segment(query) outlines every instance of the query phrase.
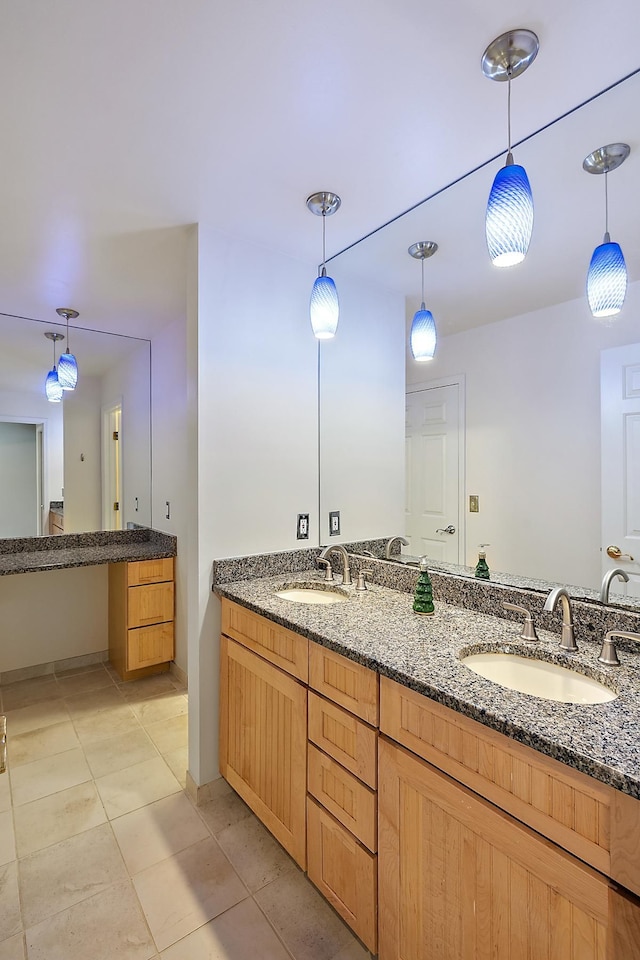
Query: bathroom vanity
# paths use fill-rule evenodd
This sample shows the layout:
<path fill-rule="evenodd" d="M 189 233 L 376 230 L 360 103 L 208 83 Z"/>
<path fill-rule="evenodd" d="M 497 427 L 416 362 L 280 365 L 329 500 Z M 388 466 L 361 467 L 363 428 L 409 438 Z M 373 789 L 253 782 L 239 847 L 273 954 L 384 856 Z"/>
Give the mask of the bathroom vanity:
<path fill-rule="evenodd" d="M 624 666 L 614 673 L 597 668 L 598 644 L 583 645 L 571 663 L 577 671 L 601 678 L 617 692 L 616 700 L 595 705 L 554 703 L 507 690 L 470 672 L 460 661 L 466 652 L 483 644 L 519 653 L 518 624 L 438 602 L 434 618 L 411 614 L 411 595 L 375 585 L 362 594 L 350 589 L 348 601 L 319 607 L 277 598 L 283 576 L 217 584 L 222 603 L 220 755 L 222 773 L 366 945 L 383 960 L 451 957 L 457 960 L 568 960 L 627 960 L 640 955 L 640 763 L 635 726 L 640 697 L 640 654 L 621 654 Z M 557 636 L 540 630 L 540 655 L 556 658 Z M 296 577 L 308 584 L 317 573 Z"/>

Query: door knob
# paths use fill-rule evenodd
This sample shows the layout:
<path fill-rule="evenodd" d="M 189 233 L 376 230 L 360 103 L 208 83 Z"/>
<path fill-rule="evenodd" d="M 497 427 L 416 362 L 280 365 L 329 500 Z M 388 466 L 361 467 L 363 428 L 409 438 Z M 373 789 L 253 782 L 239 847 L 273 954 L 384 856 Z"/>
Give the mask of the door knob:
<path fill-rule="evenodd" d="M 436 529 L 436 533 L 446 533 L 451 535 L 455 534 L 456 530 L 455 526 L 453 524 L 449 524 L 446 528 L 440 528 Z"/>
<path fill-rule="evenodd" d="M 609 557 L 616 560 L 625 559 L 632 561 L 635 559 L 629 554 L 622 553 L 619 547 L 614 545 L 607 546 L 606 552 Z"/>

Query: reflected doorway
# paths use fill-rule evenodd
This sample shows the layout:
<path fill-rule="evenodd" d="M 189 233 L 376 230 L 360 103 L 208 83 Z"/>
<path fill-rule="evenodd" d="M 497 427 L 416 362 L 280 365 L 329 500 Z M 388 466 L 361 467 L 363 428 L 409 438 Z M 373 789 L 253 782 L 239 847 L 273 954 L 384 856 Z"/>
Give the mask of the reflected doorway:
<path fill-rule="evenodd" d="M 34 421 L 20 421 L 7 418 L 0 420 L 0 490 L 2 494 L 0 501 L 0 528 L 3 537 L 23 537 L 40 536 L 43 532 L 44 490 L 44 466 L 43 423 Z"/>
<path fill-rule="evenodd" d="M 104 530 L 122 530 L 122 525 L 122 436 L 122 403 L 118 402 L 103 408 L 102 425 L 102 447 L 103 451 L 102 468 L 103 510 L 102 525 Z"/>

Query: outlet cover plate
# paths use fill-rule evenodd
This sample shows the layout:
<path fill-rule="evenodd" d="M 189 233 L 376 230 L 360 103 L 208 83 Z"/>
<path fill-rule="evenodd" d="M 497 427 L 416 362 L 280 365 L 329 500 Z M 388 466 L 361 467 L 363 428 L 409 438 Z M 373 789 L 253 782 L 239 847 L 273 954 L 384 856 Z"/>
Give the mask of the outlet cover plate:
<path fill-rule="evenodd" d="M 300 540 L 309 538 L 309 514 L 297 514 L 297 539 Z"/>
<path fill-rule="evenodd" d="M 329 514 L 329 536 L 335 536 L 340 535 L 340 511 L 330 511 Z"/>

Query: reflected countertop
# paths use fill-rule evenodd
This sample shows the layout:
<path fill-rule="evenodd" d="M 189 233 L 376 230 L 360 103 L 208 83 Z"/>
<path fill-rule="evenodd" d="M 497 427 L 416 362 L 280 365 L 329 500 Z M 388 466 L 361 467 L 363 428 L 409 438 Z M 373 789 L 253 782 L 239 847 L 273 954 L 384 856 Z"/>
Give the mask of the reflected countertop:
<path fill-rule="evenodd" d="M 601 637 L 581 642 L 578 654 L 563 654 L 558 648 L 559 635 L 539 629 L 539 643 L 521 642 L 518 623 L 436 600 L 434 616 L 425 617 L 412 613 L 412 594 L 373 584 L 363 594 L 348 586 L 349 602 L 326 605 L 307 605 L 278 598 L 274 592 L 286 585 L 319 582 L 317 570 L 215 584 L 215 592 L 364 665 L 448 707 L 630 795 L 640 799 L 640 741 L 637 730 L 640 707 L 640 654 L 620 650 L 621 668 L 606 668 L 597 663 Z M 460 662 L 460 656 L 482 649 L 513 652 L 569 666 L 612 687 L 619 696 L 611 702 L 591 705 L 559 703 L 516 692 L 479 677 Z"/>
<path fill-rule="evenodd" d="M 148 528 L 139 528 L 125 531 L 109 531 L 41 537 L 0 539 L 0 576 L 120 562 L 149 560 L 175 556 L 177 551 L 177 538 Z"/>

